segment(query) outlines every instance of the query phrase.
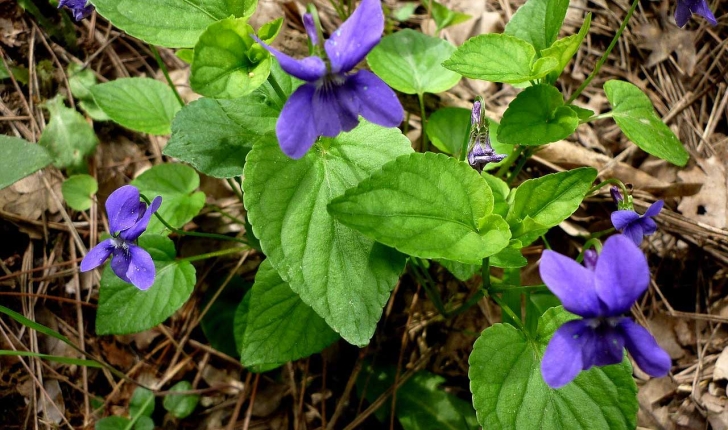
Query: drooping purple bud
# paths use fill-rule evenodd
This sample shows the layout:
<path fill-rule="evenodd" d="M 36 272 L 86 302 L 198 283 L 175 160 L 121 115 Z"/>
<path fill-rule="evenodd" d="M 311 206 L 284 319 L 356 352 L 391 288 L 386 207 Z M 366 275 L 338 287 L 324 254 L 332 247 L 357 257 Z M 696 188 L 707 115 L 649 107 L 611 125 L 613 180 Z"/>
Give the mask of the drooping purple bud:
<path fill-rule="evenodd" d="M 312 14 L 308 13 L 303 15 L 303 23 L 307 34 L 309 38 L 312 45 L 318 45 L 318 34 L 316 26 L 315 21 Z"/>
<path fill-rule="evenodd" d="M 471 124 L 474 126 L 479 124 L 480 123 L 481 115 L 481 102 L 477 99 L 473 104 L 472 110 L 471 113 Z"/>
<path fill-rule="evenodd" d="M 596 266 L 598 258 L 597 250 L 591 249 L 586 249 L 583 254 L 583 261 L 584 265 L 587 269 L 594 270 Z"/>
<path fill-rule="evenodd" d="M 60 0 L 58 8 L 66 7 L 71 10 L 75 20 L 78 21 L 88 16 L 93 12 L 94 8 L 89 2 L 87 5 L 87 0 Z"/>
<path fill-rule="evenodd" d="M 620 191 L 619 187 L 613 185 L 610 189 L 610 193 L 612 197 L 615 204 L 619 205 L 624 199 Z"/>

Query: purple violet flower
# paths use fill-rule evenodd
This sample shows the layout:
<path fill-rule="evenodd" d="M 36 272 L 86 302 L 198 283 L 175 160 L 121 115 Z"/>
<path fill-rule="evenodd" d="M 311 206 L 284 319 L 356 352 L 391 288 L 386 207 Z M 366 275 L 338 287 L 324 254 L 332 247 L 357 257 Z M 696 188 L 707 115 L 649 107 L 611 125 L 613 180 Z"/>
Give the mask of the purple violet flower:
<path fill-rule="evenodd" d="M 314 55 L 300 60 L 295 59 L 273 48 L 256 38 L 261 45 L 276 57 L 285 72 L 307 82 L 296 89 L 285 104 L 276 125 L 276 134 L 281 148 L 285 154 L 294 159 L 302 157 L 315 142 L 319 136 L 334 137 L 343 131 L 349 131 L 358 125 L 360 115 L 370 122 L 387 127 L 396 127 L 403 121 L 404 111 L 395 93 L 379 77 L 367 70 L 349 73 L 369 52 L 380 41 L 384 26 L 384 18 L 380 0 L 363 0 L 360 5 L 342 25 L 325 42 L 313 37 L 316 32 L 312 19 L 304 15 L 304 22 L 307 33 L 315 45 L 323 42 L 323 49 L 317 49 L 325 58 Z"/>
<path fill-rule="evenodd" d="M 481 172 L 487 163 L 497 163 L 503 160 L 507 156 L 504 154 L 497 154 L 491 145 L 489 134 L 489 124 L 482 111 L 482 103 L 479 97 L 473 104 L 471 115 L 471 131 L 470 133 L 467 157 L 469 165 Z"/>
<path fill-rule="evenodd" d="M 140 194 L 137 188 L 128 184 L 114 191 L 108 198 L 106 202 L 106 208 L 109 219 L 109 226 L 112 237 L 103 241 L 90 250 L 81 262 L 80 271 L 85 272 L 93 269 L 104 263 L 108 257 L 112 256 L 111 267 L 115 274 L 124 281 L 132 284 L 141 290 L 146 290 L 154 283 L 155 269 L 153 261 L 149 253 L 134 243 L 146 229 L 153 213 L 157 211 L 162 201 L 162 196 L 156 196 L 148 209 L 146 203 L 140 201 Z"/>
<path fill-rule="evenodd" d="M 618 210 L 611 213 L 611 220 L 615 228 L 623 234 L 633 240 L 637 246 L 642 242 L 643 236 L 651 235 L 655 233 L 657 226 L 655 222 L 652 218 L 658 215 L 664 204 L 663 200 L 658 200 L 649 207 L 643 215 L 639 215 L 633 210 Z"/>
<path fill-rule="evenodd" d="M 615 235 L 607 239 L 598 258 L 593 255 L 585 259 L 585 267 L 561 254 L 548 250 L 544 251 L 540 265 L 540 275 L 546 285 L 561 301 L 566 310 L 583 318 L 564 323 L 555 333 L 547 347 L 541 365 L 543 378 L 551 388 L 560 388 L 573 380 L 581 371 L 596 366 L 603 366 L 620 363 L 623 358 L 623 350 L 625 346 L 639 367 L 651 376 L 658 377 L 666 375 L 671 368 L 671 359 L 648 331 L 625 316 L 634 302 L 643 294 L 649 284 L 650 274 L 646 259 L 638 247 L 628 238 L 622 235 Z"/>
<path fill-rule="evenodd" d="M 60 0 L 58 8 L 64 7 L 64 6 L 71 10 L 75 20 L 78 21 L 88 16 L 93 12 L 94 8 L 90 3 L 87 6 L 87 0 Z"/>
<path fill-rule="evenodd" d="M 692 15 L 695 14 L 699 15 L 705 18 L 711 25 L 715 26 L 717 25 L 717 21 L 714 15 L 708 6 L 706 0 L 677 0 L 677 5 L 675 11 L 675 18 L 676 22 L 679 27 L 684 27 Z"/>

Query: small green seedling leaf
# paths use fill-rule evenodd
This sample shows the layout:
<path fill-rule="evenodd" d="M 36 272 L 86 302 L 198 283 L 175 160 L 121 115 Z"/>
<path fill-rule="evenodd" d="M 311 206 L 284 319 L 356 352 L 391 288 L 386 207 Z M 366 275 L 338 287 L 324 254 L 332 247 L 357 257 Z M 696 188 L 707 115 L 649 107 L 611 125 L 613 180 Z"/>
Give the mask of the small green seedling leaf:
<path fill-rule="evenodd" d="M 21 179 L 34 173 L 50 164 L 52 160 L 47 150 L 42 146 L 28 142 L 22 139 L 10 136 L 0 135 L 0 157 L 3 161 L 4 166 L 0 171 L 0 189 L 7 187 Z"/>
<path fill-rule="evenodd" d="M 81 65 L 74 63 L 69 64 L 67 72 L 68 76 L 69 86 L 74 97 L 79 100 L 78 104 L 94 121 L 107 121 L 111 118 L 98 106 L 91 93 L 90 88 L 97 85 L 96 77 L 93 71 L 88 68 L 83 68 Z"/>
<path fill-rule="evenodd" d="M 99 304 L 96 319 L 96 331 L 99 335 L 108 334 L 123 334 L 136 333 L 152 328 L 165 320 L 181 307 L 189 299 L 196 281 L 195 268 L 188 261 L 176 261 L 168 255 L 169 247 L 175 247 L 169 238 L 145 234 L 139 238 L 139 246 L 147 250 L 155 261 L 156 275 L 154 284 L 145 292 L 118 278 L 108 266 L 104 271 L 100 281 Z"/>
<path fill-rule="evenodd" d="M 413 15 L 415 11 L 419 4 L 415 2 L 405 2 L 399 9 L 395 10 L 392 16 L 396 20 L 402 22 L 407 21 Z"/>
<path fill-rule="evenodd" d="M 548 75 L 548 81 L 553 83 L 563 71 L 571 59 L 578 50 L 590 27 L 592 13 L 588 13 L 579 33 L 556 41 L 552 45 L 545 49 L 541 50 L 541 57 L 552 57 L 556 59 L 558 63 L 557 67 Z"/>
<path fill-rule="evenodd" d="M 53 164 L 60 169 L 81 170 L 85 169 L 85 158 L 92 153 L 98 143 L 98 140 L 91 126 L 82 115 L 75 110 L 65 106 L 64 99 L 61 95 L 57 95 L 54 99 L 47 101 L 46 106 L 50 113 L 50 120 L 42 134 L 38 144 L 47 149 L 53 160 Z"/>
<path fill-rule="evenodd" d="M 529 0 L 519 8 L 505 27 L 504 33 L 521 39 L 529 43 L 535 48 L 537 52 L 549 47 L 555 42 L 564 20 L 569 4 L 569 0 Z"/>
<path fill-rule="evenodd" d="M 62 187 L 62 194 L 68 206 L 76 210 L 84 211 L 90 208 L 93 202 L 92 197 L 98 190 L 98 185 L 96 179 L 86 174 L 73 175 L 63 182 Z"/>
<path fill-rule="evenodd" d="M 632 377 L 632 369 L 627 357 L 619 364 L 593 368 L 582 372 L 574 381 L 559 389 L 551 389 L 543 380 L 540 370 L 540 361 L 549 340 L 560 325 L 575 317 L 559 307 L 550 309 L 539 319 L 536 339 L 529 341 L 520 331 L 508 324 L 496 324 L 486 329 L 476 341 L 469 360 L 469 379 L 478 421 L 483 428 L 491 430 L 539 429 L 552 430 L 570 429 L 579 430 L 626 430 L 635 428 L 638 405 L 636 400 L 637 388 Z M 516 408 L 520 413 L 513 413 Z"/>
<path fill-rule="evenodd" d="M 210 25 L 200 37 L 199 41 L 195 46 L 190 79 L 190 84 L 193 90 L 207 97 L 226 99 L 242 97 L 251 93 L 266 81 L 270 72 L 271 63 L 270 55 L 257 44 L 251 36 L 254 32 L 251 26 L 247 24 L 247 18 L 228 18 Z M 275 32 L 274 27 L 267 30 Z"/>
<path fill-rule="evenodd" d="M 536 58 L 536 51 L 530 43 L 513 36 L 502 34 L 491 33 L 474 37 L 470 39 L 457 49 L 449 59 L 443 63 L 443 66 L 466 77 L 494 82 L 517 84 L 542 78 L 558 66 L 558 61 L 553 57 Z"/>
<path fill-rule="evenodd" d="M 689 155 L 678 138 L 657 115 L 649 98 L 636 86 L 628 82 L 616 80 L 609 80 L 604 85 L 604 90 L 613 109 L 612 115 L 616 123 L 629 139 L 646 152 L 679 166 L 684 166 L 687 162 Z"/>
<path fill-rule="evenodd" d="M 171 88 L 162 82 L 149 78 L 121 78 L 106 83 L 98 84 L 90 88 L 90 92 L 98 105 L 111 120 L 131 130 L 157 135 L 169 134 L 172 120 L 181 107 Z"/>
<path fill-rule="evenodd" d="M 174 416 L 177 418 L 182 419 L 190 415 L 196 407 L 199 401 L 200 396 L 196 394 L 168 394 L 164 399 L 163 404 L 164 408 Z M 193 389 L 191 383 L 187 381 L 180 381 L 170 388 L 170 391 L 188 391 Z"/>
<path fill-rule="evenodd" d="M 283 24 L 283 18 L 279 18 L 269 22 L 262 25 L 258 31 L 258 37 L 267 44 L 271 44 L 275 39 L 278 35 L 282 28 Z"/>
<path fill-rule="evenodd" d="M 550 85 L 541 84 L 527 88 L 512 101 L 504 114 L 498 129 L 498 139 L 503 142 L 514 144 L 529 145 L 540 145 L 561 140 L 574 132 L 580 123 L 577 113 L 569 107 L 564 105 L 563 97 L 559 90 Z"/>
<path fill-rule="evenodd" d="M 450 42 L 409 29 L 405 29 L 382 38 L 381 42 L 367 55 L 367 61 L 373 71 L 389 85 L 399 91 L 409 94 L 437 93 L 445 91 L 457 84 L 460 79 L 459 75 L 442 67 L 441 63 L 453 54 L 455 48 Z"/>
<path fill-rule="evenodd" d="M 142 416 L 150 417 L 153 414 L 155 406 L 155 395 L 149 390 L 142 387 L 136 387 L 130 400 L 129 411 L 131 418 Z"/>
<path fill-rule="evenodd" d="M 259 266 L 252 290 L 248 293 L 249 299 L 245 328 L 241 344 L 241 362 L 247 367 L 268 368 L 273 365 L 299 359 L 319 352 L 339 338 L 339 337 L 311 307 L 305 304 L 297 294 L 292 291 L 288 283 L 284 282 L 267 259 Z"/>
<path fill-rule="evenodd" d="M 200 184 L 199 174 L 187 165 L 166 163 L 155 166 L 143 173 L 130 183 L 135 186 L 150 200 L 157 196 L 162 196 L 162 203 L 157 213 L 174 228 L 179 228 L 183 226 L 199 213 L 205 202 L 205 194 L 201 191 L 196 191 Z M 156 217 L 152 217 L 145 234 L 155 234 L 170 233 L 166 228 Z"/>
<path fill-rule="evenodd" d="M 380 244 L 335 220 L 325 209 L 330 200 L 381 168 L 384 164 L 400 155 L 412 152 L 410 141 L 398 130 L 382 127 L 362 121 L 356 129 L 333 138 L 320 138 L 312 149 L 301 159 L 293 160 L 284 155 L 275 140 L 261 140 L 248 155 L 244 171 L 245 204 L 250 222 L 265 254 L 284 281 L 336 331 L 349 342 L 358 345 L 366 345 L 373 334 L 384 306 L 404 266 L 404 257 L 392 249 Z"/>
<path fill-rule="evenodd" d="M 95 426 L 95 430 L 127 430 L 129 425 L 131 424 L 131 421 L 125 418 L 117 416 L 109 416 L 111 417 L 106 417 L 96 422 Z"/>
<path fill-rule="evenodd" d="M 98 12 L 115 26 L 136 37 L 150 44 L 173 48 L 190 48 L 194 46 L 203 32 L 209 25 L 231 16 L 238 17 L 250 17 L 256 9 L 259 0 L 93 0 L 93 4 Z"/>
<path fill-rule="evenodd" d="M 448 8 L 440 3 L 433 0 L 423 0 L 423 4 L 428 8 L 435 22 L 437 29 L 435 30 L 439 33 L 442 29 L 465 22 L 471 18 L 470 15 L 452 10 Z"/>
<path fill-rule="evenodd" d="M 479 174 L 467 164 L 441 154 L 429 153 L 417 153 L 400 157 L 382 167 L 381 171 L 364 180 L 341 196 L 332 200 L 328 207 L 331 214 L 340 222 L 386 245 L 394 247 L 404 253 L 424 258 L 437 258 L 458 261 L 462 263 L 478 264 L 482 259 L 498 252 L 508 244 L 510 233 L 502 217 L 493 214 L 493 195 L 489 187 Z"/>

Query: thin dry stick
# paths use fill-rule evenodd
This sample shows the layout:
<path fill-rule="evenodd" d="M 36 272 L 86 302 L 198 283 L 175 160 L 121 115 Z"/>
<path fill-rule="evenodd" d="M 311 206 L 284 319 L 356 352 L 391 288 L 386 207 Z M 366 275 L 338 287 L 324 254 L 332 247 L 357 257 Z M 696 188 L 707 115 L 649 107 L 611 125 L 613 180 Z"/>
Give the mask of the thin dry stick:
<path fill-rule="evenodd" d="M 85 352 L 85 336 L 83 314 L 82 309 L 80 277 L 79 276 L 78 271 L 73 271 L 73 283 L 77 302 L 76 307 L 77 325 L 79 344 L 79 348 Z M 82 384 L 84 392 L 84 428 L 90 423 L 91 412 L 90 401 L 88 394 L 88 374 L 86 366 L 81 366 L 82 380 Z M 68 241 L 69 247 L 69 254 L 74 257 L 76 256 L 75 242 L 72 240 Z"/>
<path fill-rule="evenodd" d="M 249 404 L 244 421 L 243 426 L 243 430 L 248 430 L 252 414 L 252 412 L 255 401 L 260 374 L 256 374 L 256 375 L 252 390 Z"/>
<path fill-rule="evenodd" d="M 333 430 L 338 419 L 343 412 L 344 408 L 348 402 L 352 391 L 354 387 L 359 374 L 363 366 L 363 359 L 366 355 L 366 348 L 360 352 L 344 391 L 341 396 L 326 428 L 328 430 Z"/>
<path fill-rule="evenodd" d="M 233 430 L 238 419 L 239 413 L 246 398 L 246 394 L 249 390 L 252 373 L 248 372 L 245 380 L 243 390 L 241 391 L 232 415 L 229 422 L 227 426 L 227 430 Z"/>
<path fill-rule="evenodd" d="M 31 121 L 31 125 L 36 128 L 31 128 L 32 136 L 31 141 L 36 141 L 36 130 L 39 132 L 40 128 L 34 116 L 30 106 L 25 95 L 21 90 L 15 78 L 11 72 L 8 77 L 9 77 L 15 88 L 20 97 L 27 114 L 30 116 Z M 0 58 L 6 70 L 10 70 L 5 58 L 5 52 L 1 46 L 0 49 Z"/>
<path fill-rule="evenodd" d="M 294 430 L 298 430 L 299 420 L 298 396 L 298 392 L 297 387 L 295 381 L 295 374 L 292 361 L 287 363 L 287 368 L 289 376 L 289 383 L 291 391 L 291 395 L 296 406 L 293 410 L 294 418 L 293 416 Z"/>
<path fill-rule="evenodd" d="M 302 421 L 305 429 L 307 427 L 305 421 L 305 415 L 303 409 L 306 387 L 306 382 L 308 378 L 308 374 L 310 361 L 310 356 L 305 362 L 303 375 L 302 375 L 300 392 L 298 404 L 298 419 Z"/>

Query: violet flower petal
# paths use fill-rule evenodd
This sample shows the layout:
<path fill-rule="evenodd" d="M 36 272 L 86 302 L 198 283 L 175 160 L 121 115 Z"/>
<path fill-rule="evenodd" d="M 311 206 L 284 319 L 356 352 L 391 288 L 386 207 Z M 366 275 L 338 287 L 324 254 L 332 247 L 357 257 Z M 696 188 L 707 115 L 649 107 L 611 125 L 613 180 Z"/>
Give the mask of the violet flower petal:
<path fill-rule="evenodd" d="M 616 316 L 628 312 L 631 306 L 644 292 L 648 287 L 650 276 L 647 260 L 641 250 L 627 237 L 623 235 L 614 235 L 606 240 L 594 271 L 594 288 L 599 298 L 608 308 L 608 316 Z"/>
<path fill-rule="evenodd" d="M 629 225 L 640 219 L 640 215 L 633 211 L 629 210 L 619 210 L 611 213 L 611 219 L 612 223 L 617 230 L 622 230 Z"/>
<path fill-rule="evenodd" d="M 328 88 L 325 86 L 317 89 L 313 96 L 312 103 L 314 121 L 317 135 L 329 137 L 336 137 L 341 131 L 349 131 L 358 125 L 358 116 L 356 110 L 358 104 L 353 98 L 353 94 L 346 87 L 337 85 Z"/>
<path fill-rule="evenodd" d="M 675 11 L 675 16 L 676 23 L 679 27 L 683 27 L 686 25 L 692 14 L 686 0 L 678 0 L 677 5 Z"/>
<path fill-rule="evenodd" d="M 144 291 L 153 285 L 155 277 L 155 267 L 152 259 L 149 253 L 141 247 L 134 245 L 129 246 L 130 263 L 126 272 L 126 276 L 134 286 Z"/>
<path fill-rule="evenodd" d="M 303 22 L 305 30 L 307 34 L 312 45 L 318 45 L 318 33 L 313 16 L 309 13 L 305 13 L 303 16 Z"/>
<path fill-rule="evenodd" d="M 595 329 L 590 328 L 582 334 L 582 349 L 583 370 L 587 370 L 593 366 L 605 366 L 620 363 L 624 357 L 624 341 L 619 331 L 602 322 L 600 326 Z"/>
<path fill-rule="evenodd" d="M 641 224 L 643 236 L 645 236 L 654 234 L 657 230 L 657 225 L 655 221 L 651 218 L 647 217 L 642 219 L 640 224 Z"/>
<path fill-rule="evenodd" d="M 119 278 L 128 283 L 131 283 L 131 281 L 127 276 L 127 272 L 129 268 L 131 261 L 131 257 L 128 251 L 120 247 L 114 249 L 112 258 L 111 263 L 111 267 L 114 272 Z"/>
<path fill-rule="evenodd" d="M 351 15 L 331 36 L 325 43 L 325 49 L 331 65 L 331 72 L 335 74 L 347 72 L 359 63 L 380 40 L 384 27 L 384 17 L 380 0 L 363 0 L 359 6 Z"/>
<path fill-rule="evenodd" d="M 289 56 L 266 44 L 255 35 L 250 36 L 265 49 L 275 56 L 283 70 L 294 77 L 310 82 L 316 81 L 324 76 L 327 72 L 325 63 L 322 59 L 316 56 L 307 57 L 299 60 Z"/>
<path fill-rule="evenodd" d="M 356 73 L 347 76 L 345 85 L 354 93 L 358 103 L 358 113 L 368 121 L 386 127 L 397 127 L 404 119 L 404 110 L 398 98 L 393 90 L 377 76 L 373 73 L 367 70 L 361 70 Z"/>
<path fill-rule="evenodd" d="M 658 215 L 662 209 L 664 205 L 664 201 L 662 200 L 658 200 L 650 206 L 642 216 L 643 217 L 654 217 Z"/>
<path fill-rule="evenodd" d="M 669 371 L 672 365 L 670 356 L 658 345 L 654 337 L 643 327 L 637 324 L 628 318 L 624 318 L 617 327 L 621 332 L 624 338 L 625 346 L 641 370 L 654 377 L 658 377 L 665 376 Z"/>
<path fill-rule="evenodd" d="M 571 382 L 579 373 L 582 369 L 583 365 L 582 358 L 582 333 L 590 329 L 583 320 L 573 320 L 565 323 L 556 330 L 545 351 L 541 364 L 541 370 L 544 381 L 552 388 L 559 388 Z"/>
<path fill-rule="evenodd" d="M 302 158 L 315 142 L 318 136 L 314 120 L 313 99 L 316 88 L 315 84 L 303 84 L 296 89 L 286 102 L 282 110 L 276 125 L 276 134 L 282 151 L 288 156 L 294 159 Z"/>
<path fill-rule="evenodd" d="M 699 15 L 706 19 L 711 25 L 715 26 L 717 25 L 717 21 L 713 13 L 709 8 L 706 0 L 698 0 L 693 3 L 693 7 L 691 9 L 692 13 Z"/>
<path fill-rule="evenodd" d="M 112 192 L 109 196 L 105 205 L 109 222 L 110 233 L 114 235 L 121 231 L 126 230 L 133 226 L 139 218 L 140 213 L 139 208 L 139 202 L 140 195 L 138 189 L 131 185 L 125 185 Z"/>
<path fill-rule="evenodd" d="M 114 250 L 115 247 L 113 239 L 109 238 L 101 242 L 91 249 L 83 259 L 80 266 L 80 271 L 85 272 L 96 268 L 105 262 Z"/>
<path fill-rule="evenodd" d="M 560 300 L 566 310 L 586 318 L 599 316 L 602 307 L 594 287 L 594 273 L 575 261 L 554 251 L 545 250 L 540 261 L 539 271 L 542 279 L 547 286 Z"/>
<path fill-rule="evenodd" d="M 87 5 L 87 0 L 60 0 L 58 8 L 64 7 L 64 6 L 71 10 L 75 20 L 78 21 L 88 16 L 92 13 L 94 9 L 92 5 Z"/>
<path fill-rule="evenodd" d="M 630 224 L 623 229 L 621 233 L 625 236 L 632 240 L 635 245 L 639 246 L 643 239 L 645 232 L 642 223 L 643 220 L 639 220 L 631 224 Z"/>
<path fill-rule="evenodd" d="M 162 197 L 157 195 L 152 202 L 149 208 L 147 208 L 137 222 L 130 228 L 120 233 L 121 238 L 128 241 L 134 241 L 145 231 L 152 216 L 158 209 L 162 202 Z M 145 208 L 146 204 L 144 204 Z"/>

